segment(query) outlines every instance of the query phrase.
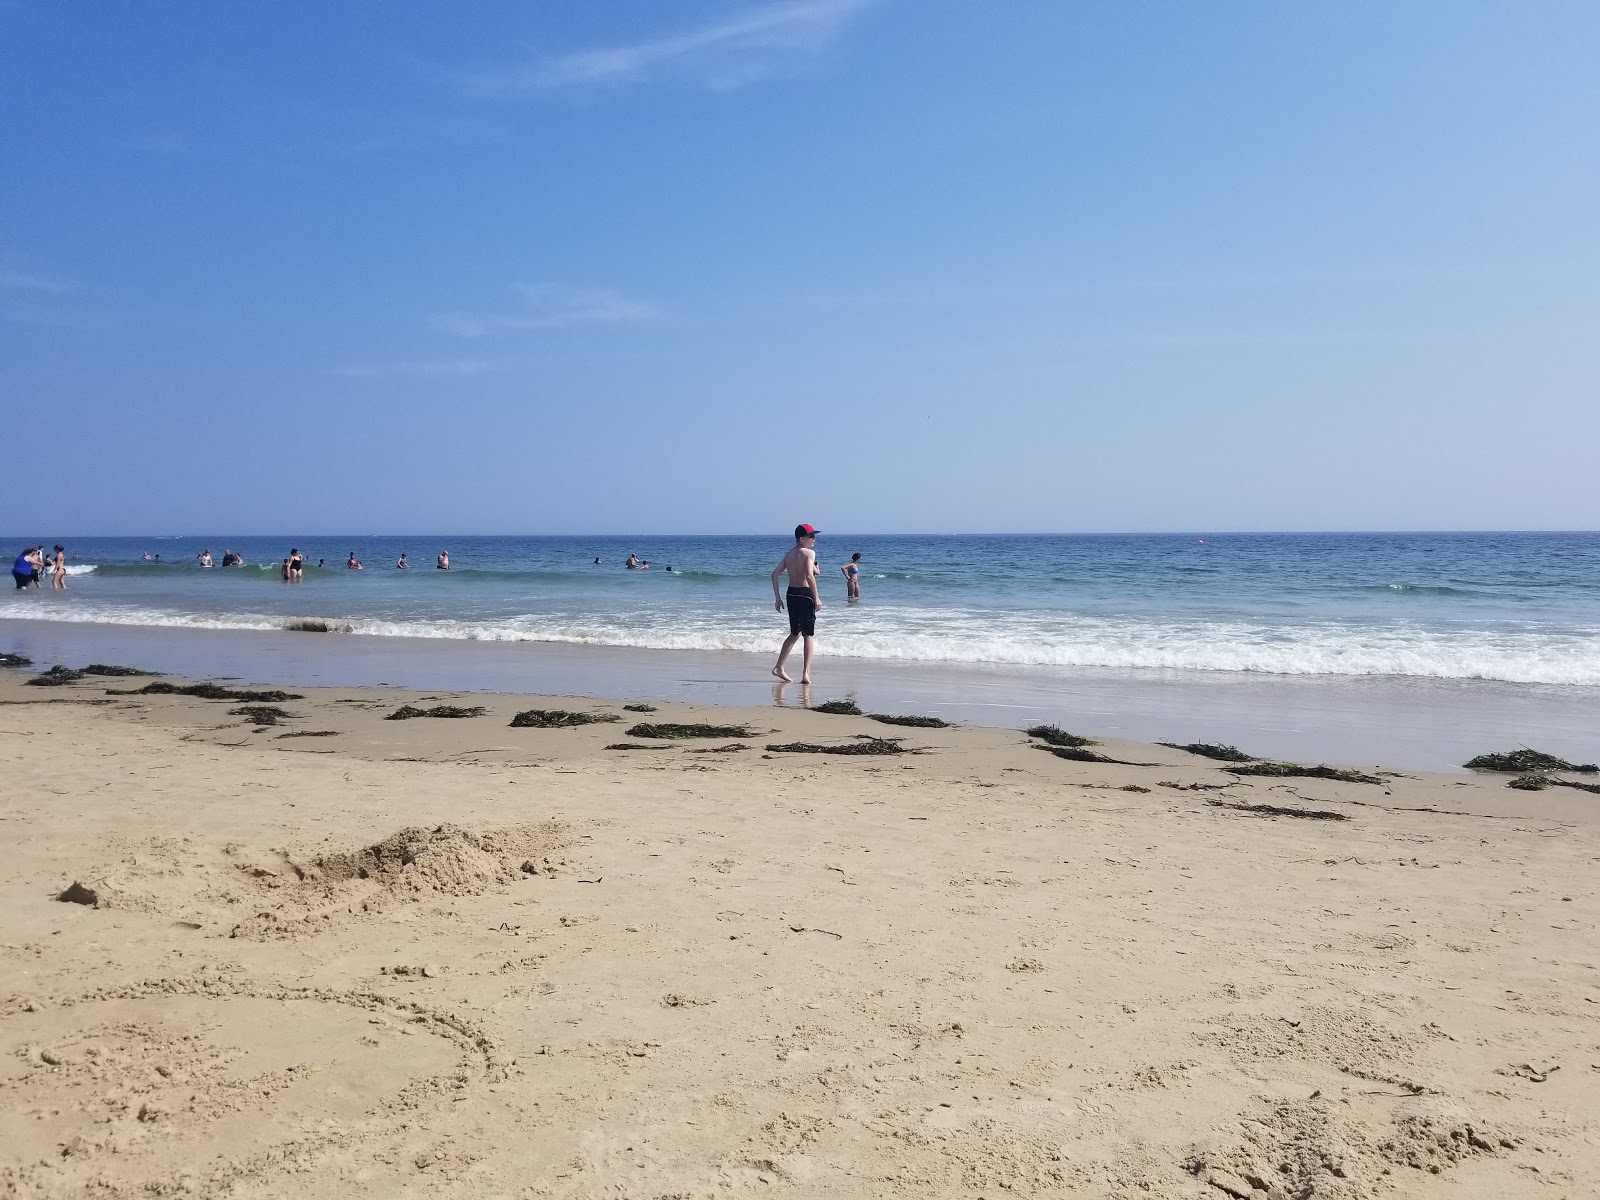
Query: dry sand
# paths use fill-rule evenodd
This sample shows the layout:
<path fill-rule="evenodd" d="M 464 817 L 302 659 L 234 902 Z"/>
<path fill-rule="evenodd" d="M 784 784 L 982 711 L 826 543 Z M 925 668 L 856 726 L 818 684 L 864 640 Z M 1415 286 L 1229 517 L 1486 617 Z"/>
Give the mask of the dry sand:
<path fill-rule="evenodd" d="M 641 718 L 600 702 L 329 691 L 282 703 L 295 717 L 254 728 L 223 702 L 172 696 L 106 697 L 121 679 L 35 689 L 10 670 L 0 680 L 0 1196 L 495 1197 L 973 1196 L 1282 1197 L 1586 1197 L 1600 1193 L 1599 796 L 1509 791 L 1501 778 L 1384 775 L 1382 784 L 1234 778 L 1204 758 L 1129 742 L 1096 747 L 1128 766 L 1060 761 L 1009 730 L 898 728 L 800 710 L 667 707 Z M 748 724 L 752 735 L 609 751 L 638 719 Z M 853 756 L 768 752 L 771 743 L 846 744 L 865 734 L 901 736 L 921 754 Z M 617 713 L 624 722 L 558 729 L 508 728 L 511 713 L 534 706 Z M 383 721 L 400 702 L 487 704 L 478 718 Z M 1345 821 L 1263 815 L 1260 804 L 1339 814 Z"/>

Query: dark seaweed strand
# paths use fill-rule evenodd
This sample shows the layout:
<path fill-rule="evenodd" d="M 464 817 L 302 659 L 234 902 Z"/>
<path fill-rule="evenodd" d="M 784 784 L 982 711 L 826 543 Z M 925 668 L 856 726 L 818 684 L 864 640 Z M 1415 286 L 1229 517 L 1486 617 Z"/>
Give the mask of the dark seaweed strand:
<path fill-rule="evenodd" d="M 1256 816 L 1278 816 L 1307 819 L 1339 821 L 1350 820 L 1347 814 L 1329 810 L 1303 809 L 1285 807 L 1267 804 L 1256 804 L 1226 801 L 1218 799 L 1207 799 L 1207 805 L 1241 812 Z"/>
<path fill-rule="evenodd" d="M 1053 724 L 1037 725 L 1024 730 L 1026 735 L 1046 742 L 1053 746 L 1070 747 L 1079 747 L 1097 744 L 1093 739 L 1070 733 Z"/>
<path fill-rule="evenodd" d="M 1195 755 L 1215 760 L 1243 763 L 1257 761 L 1256 756 L 1250 755 L 1231 745 L 1210 743 L 1197 743 L 1181 744 L 1163 741 L 1155 744 L 1165 747 L 1182 750 Z"/>
<path fill-rule="evenodd" d="M 953 727 L 953 723 L 935 717 L 912 715 L 874 714 L 866 714 L 867 718 L 875 722 L 902 727 L 925 728 L 946 728 Z"/>
<path fill-rule="evenodd" d="M 84 672 L 57 665 L 45 672 L 24 682 L 28 685 L 35 686 L 63 686 L 69 683 L 82 679 Z"/>
<path fill-rule="evenodd" d="M 274 689 L 263 690 L 233 689 L 210 683 L 187 685 L 158 681 L 133 689 L 106 689 L 106 694 L 117 696 L 140 695 L 182 695 L 214 700 L 229 700 L 239 702 L 278 703 L 303 699 L 303 695 Z"/>
<path fill-rule="evenodd" d="M 747 727 L 740 725 L 726 725 L 667 723 L 639 723 L 625 732 L 630 737 L 666 739 L 713 738 L 724 740 L 748 738 L 754 736 Z"/>
<path fill-rule="evenodd" d="M 114 677 L 135 677 L 158 676 L 160 672 L 145 670 L 119 665 L 94 663 L 82 668 L 82 673 L 88 675 Z"/>
<path fill-rule="evenodd" d="M 628 704 L 622 706 L 625 711 L 639 713 L 652 713 L 657 711 L 657 707 L 651 704 L 645 703 L 639 703 L 635 704 Z"/>
<path fill-rule="evenodd" d="M 813 705 L 811 711 L 833 715 L 847 715 L 856 716 L 863 715 L 862 711 L 853 699 L 840 699 Z"/>
<path fill-rule="evenodd" d="M 1347 769 L 1336 768 L 1324 765 L 1310 766 L 1267 761 L 1227 767 L 1221 769 L 1237 776 L 1313 778 L 1378 785 L 1382 786 L 1385 782 L 1382 778 Z"/>
<path fill-rule="evenodd" d="M 488 709 L 482 706 L 465 707 L 449 705 L 439 705 L 425 709 L 406 705 L 383 718 L 387 720 L 401 720 L 417 718 L 466 718 L 482 716 Z"/>
<path fill-rule="evenodd" d="M 1553 755 L 1525 748 L 1510 752 L 1478 755 L 1463 765 L 1468 769 L 1521 774 L 1548 771 L 1563 771 L 1586 774 L 1600 773 L 1600 767 L 1595 764 L 1575 765 Z"/>
<path fill-rule="evenodd" d="M 1118 760 L 1081 747 L 1048 745 L 1035 745 L 1035 748 L 1052 754 L 1060 758 L 1071 761 L 1116 765 L 1139 766 L 1154 766 L 1159 764 L 1133 762 L 1125 760 Z"/>
<path fill-rule="evenodd" d="M 836 745 L 825 745 L 802 742 L 766 745 L 766 749 L 773 752 L 848 755 L 894 755 L 912 752 L 900 744 L 898 739 L 868 738 Z"/>
<path fill-rule="evenodd" d="M 5 653 L 0 655 L 0 667 L 24 667 L 33 665 L 31 658 L 19 654 Z"/>
<path fill-rule="evenodd" d="M 510 723 L 512 728 L 566 728 L 598 723 L 613 723 L 622 719 L 614 714 L 595 714 L 577 711 L 530 709 L 516 714 Z"/>

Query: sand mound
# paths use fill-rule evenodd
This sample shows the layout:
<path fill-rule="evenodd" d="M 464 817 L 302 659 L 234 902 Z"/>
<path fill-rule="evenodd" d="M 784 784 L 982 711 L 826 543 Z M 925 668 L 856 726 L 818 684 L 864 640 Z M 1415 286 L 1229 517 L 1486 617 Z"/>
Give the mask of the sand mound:
<path fill-rule="evenodd" d="M 519 863 L 550 848 L 552 827 L 521 828 L 477 833 L 446 823 L 433 828 L 410 827 L 355 852 L 325 856 L 314 860 L 315 878 L 332 883 L 359 879 L 374 881 L 386 889 L 412 894 L 475 895 L 525 876 Z"/>
<path fill-rule="evenodd" d="M 249 938 L 272 938 L 313 934 L 381 916 L 386 910 L 427 899 L 475 896 L 554 871 L 547 858 L 564 840 L 563 827 L 554 823 L 478 831 L 447 824 L 434 827 L 408 827 L 364 848 L 313 857 L 230 844 L 218 849 L 162 838 L 140 844 L 108 868 L 84 873 L 55 895 L 60 902 L 171 917 L 207 934 Z"/>

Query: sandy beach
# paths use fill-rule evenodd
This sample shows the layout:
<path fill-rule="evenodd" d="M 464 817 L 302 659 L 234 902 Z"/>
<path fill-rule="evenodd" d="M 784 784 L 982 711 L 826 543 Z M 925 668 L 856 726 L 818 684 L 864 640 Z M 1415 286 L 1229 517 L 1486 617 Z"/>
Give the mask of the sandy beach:
<path fill-rule="evenodd" d="M 0 931 L 0 1195 L 132 1195 L 572 1197 L 1079 1195 L 1165 1197 L 1587 1196 L 1600 1186 L 1600 979 L 1595 952 L 1596 797 L 1574 789 L 1516 792 L 1499 776 L 1382 773 L 1369 782 L 1239 777 L 1183 750 L 1110 740 L 1093 750 L 1119 763 L 1062 761 L 1016 730 L 905 727 L 793 709 L 665 705 L 643 714 L 597 700 L 305 688 L 259 726 L 233 702 L 178 695 L 107 695 L 148 681 L 93 678 L 45 689 L 8 670 L 0 680 L 1 835 L 12 847 Z M 511 728 L 513 714 L 536 707 L 620 718 L 573 728 Z M 654 739 L 638 721 L 743 726 L 711 738 Z M 475 718 L 384 720 L 403 704 L 485 706 Z M 896 736 L 907 753 L 854 755 L 768 749 L 857 743 Z"/>

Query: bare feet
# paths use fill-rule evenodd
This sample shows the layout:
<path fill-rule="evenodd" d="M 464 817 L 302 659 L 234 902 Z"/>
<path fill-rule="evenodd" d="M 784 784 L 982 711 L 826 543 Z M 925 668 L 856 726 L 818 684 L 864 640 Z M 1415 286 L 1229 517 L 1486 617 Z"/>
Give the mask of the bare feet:
<path fill-rule="evenodd" d="M 771 674 L 775 677 L 784 682 L 793 682 L 792 678 L 786 674 L 781 666 L 775 666 L 772 670 Z M 809 683 L 809 680 L 804 681 Z"/>
<path fill-rule="evenodd" d="M 808 686 L 812 683 L 809 675 L 803 675 L 801 681 L 803 685 Z"/>

